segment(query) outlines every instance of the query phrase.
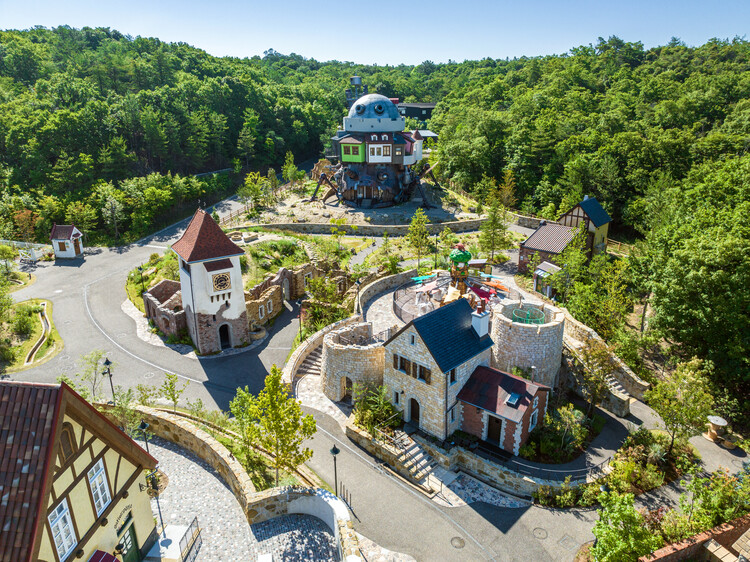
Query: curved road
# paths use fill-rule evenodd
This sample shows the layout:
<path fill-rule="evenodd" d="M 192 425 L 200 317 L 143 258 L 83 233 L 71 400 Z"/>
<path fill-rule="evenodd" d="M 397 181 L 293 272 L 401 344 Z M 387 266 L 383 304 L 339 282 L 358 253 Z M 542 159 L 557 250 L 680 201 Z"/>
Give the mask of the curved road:
<path fill-rule="evenodd" d="M 60 354 L 41 366 L 12 375 L 15 380 L 54 382 L 59 375 L 75 375 L 79 356 L 101 348 L 114 363 L 113 378 L 115 385 L 132 388 L 139 384 L 160 386 L 165 371 L 173 372 L 191 382 L 182 399 L 201 399 L 206 407 L 226 409 L 238 386 L 248 386 L 255 392 L 262 388 L 264 379 L 273 364 L 283 365 L 298 328 L 297 311 L 285 309 L 269 330 L 269 337 L 257 347 L 235 355 L 196 359 L 183 356 L 168 348 L 152 346 L 136 337 L 134 321 L 120 309 L 126 298 L 124 285 L 127 272 L 146 261 L 152 252 L 162 252 L 179 237 L 187 224 L 186 220 L 130 246 L 111 249 L 92 249 L 85 259 L 55 263 L 40 263 L 32 267 L 38 279 L 35 284 L 11 295 L 17 301 L 37 297 L 50 299 L 53 304 L 53 321 L 66 346 Z M 440 507 L 380 467 L 378 462 L 351 443 L 345 436 L 336 422 L 324 414 L 311 410 L 318 424 L 318 434 L 307 443 L 315 453 L 309 464 L 325 481 L 334 482 L 333 469 L 329 449 L 335 441 L 341 450 L 338 460 L 338 475 L 351 494 L 355 529 L 390 550 L 408 553 L 420 560 L 472 560 L 533 561 L 572 560 L 579 545 L 593 538 L 590 532 L 595 516 L 592 511 L 573 514 L 530 507 L 519 509 L 500 508 L 481 503 L 455 508 Z M 226 201 L 215 206 L 218 213 L 223 214 L 239 206 L 236 202 Z M 101 391 L 108 395 L 106 380 Z"/>

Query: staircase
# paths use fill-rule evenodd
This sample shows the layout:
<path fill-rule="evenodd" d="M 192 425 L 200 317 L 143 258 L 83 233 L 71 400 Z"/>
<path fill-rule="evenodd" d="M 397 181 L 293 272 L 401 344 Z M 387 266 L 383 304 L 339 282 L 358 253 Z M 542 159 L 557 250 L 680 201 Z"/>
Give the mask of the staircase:
<path fill-rule="evenodd" d="M 297 372 L 297 378 L 301 378 L 308 375 L 320 376 L 322 364 L 322 344 L 317 347 L 308 355 L 300 366 Z"/>
<path fill-rule="evenodd" d="M 438 464 L 427 452 L 406 433 L 400 430 L 396 430 L 393 438 L 393 442 L 401 452 L 398 458 L 401 470 L 401 472 L 405 472 L 415 482 L 428 491 L 438 491 L 440 488 L 439 481 L 435 487 L 436 479 L 430 477 Z"/>

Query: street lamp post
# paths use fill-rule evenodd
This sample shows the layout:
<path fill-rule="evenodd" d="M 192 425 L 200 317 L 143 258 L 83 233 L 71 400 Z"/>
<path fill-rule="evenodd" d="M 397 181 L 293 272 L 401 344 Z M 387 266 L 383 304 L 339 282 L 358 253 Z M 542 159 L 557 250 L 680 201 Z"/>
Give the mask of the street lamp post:
<path fill-rule="evenodd" d="M 145 420 L 141 420 L 139 427 L 143 435 L 147 453 L 150 455 L 148 443 L 148 438 L 147 431 L 149 424 Z M 165 526 L 164 525 L 163 518 L 160 506 L 159 496 L 156 492 L 154 496 L 156 500 L 159 517 L 162 529 L 162 535 L 166 538 Z M 151 484 L 155 491 L 158 491 L 154 485 L 154 477 L 152 473 L 151 480 Z"/>
<path fill-rule="evenodd" d="M 297 335 L 298 342 L 301 338 L 301 329 L 302 325 L 301 306 L 302 301 L 303 300 L 299 299 L 295 302 L 298 308 L 298 320 L 299 318 L 298 327 L 298 337 Z"/>
<path fill-rule="evenodd" d="M 142 266 L 138 266 L 138 272 L 139 270 L 141 284 L 142 290 L 142 296 L 145 291 L 143 277 L 143 268 Z"/>
<path fill-rule="evenodd" d="M 355 313 L 356 315 L 359 311 L 360 306 L 359 305 L 359 294 L 361 286 L 361 282 L 362 283 L 360 278 L 359 277 L 356 281 L 357 289 L 355 300 Z"/>
<path fill-rule="evenodd" d="M 435 268 L 437 271 L 438 265 L 438 234 L 436 231 L 435 236 Z"/>
<path fill-rule="evenodd" d="M 331 455 L 333 456 L 334 468 L 334 481 L 335 485 L 334 487 L 335 491 L 335 495 L 338 496 L 337 473 L 337 456 L 341 451 L 336 447 L 335 442 L 333 446 L 330 450 Z"/>
<path fill-rule="evenodd" d="M 102 365 L 106 368 L 105 369 L 102 374 L 108 376 L 112 393 L 112 402 L 116 407 L 115 393 L 113 385 L 111 369 L 112 362 L 106 357 Z"/>

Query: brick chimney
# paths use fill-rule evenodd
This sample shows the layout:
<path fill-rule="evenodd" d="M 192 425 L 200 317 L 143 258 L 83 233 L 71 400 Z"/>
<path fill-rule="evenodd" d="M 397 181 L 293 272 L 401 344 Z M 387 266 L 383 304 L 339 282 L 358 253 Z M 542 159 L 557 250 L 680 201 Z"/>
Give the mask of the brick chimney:
<path fill-rule="evenodd" d="M 483 299 L 479 299 L 479 303 L 476 310 L 472 312 L 472 327 L 479 338 L 488 337 L 489 331 L 489 312 L 486 308 L 486 301 Z"/>

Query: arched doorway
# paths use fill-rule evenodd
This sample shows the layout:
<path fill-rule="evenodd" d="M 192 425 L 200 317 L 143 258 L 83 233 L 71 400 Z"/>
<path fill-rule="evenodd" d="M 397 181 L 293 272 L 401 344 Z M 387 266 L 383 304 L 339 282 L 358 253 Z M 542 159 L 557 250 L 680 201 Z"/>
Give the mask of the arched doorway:
<path fill-rule="evenodd" d="M 347 403 L 351 403 L 353 398 L 353 383 L 349 377 L 344 376 L 341 380 L 342 384 L 342 392 L 343 396 L 342 401 Z"/>
<path fill-rule="evenodd" d="M 409 403 L 410 407 L 409 409 L 410 413 L 410 423 L 415 424 L 413 425 L 419 426 L 420 418 L 420 406 L 416 399 L 412 398 Z"/>
<path fill-rule="evenodd" d="M 223 324 L 219 329 L 220 348 L 223 350 L 231 347 L 231 341 L 229 328 L 229 324 Z"/>
<path fill-rule="evenodd" d="M 287 301 L 290 299 L 290 289 L 289 280 L 288 278 L 284 278 L 282 282 L 283 299 Z"/>

